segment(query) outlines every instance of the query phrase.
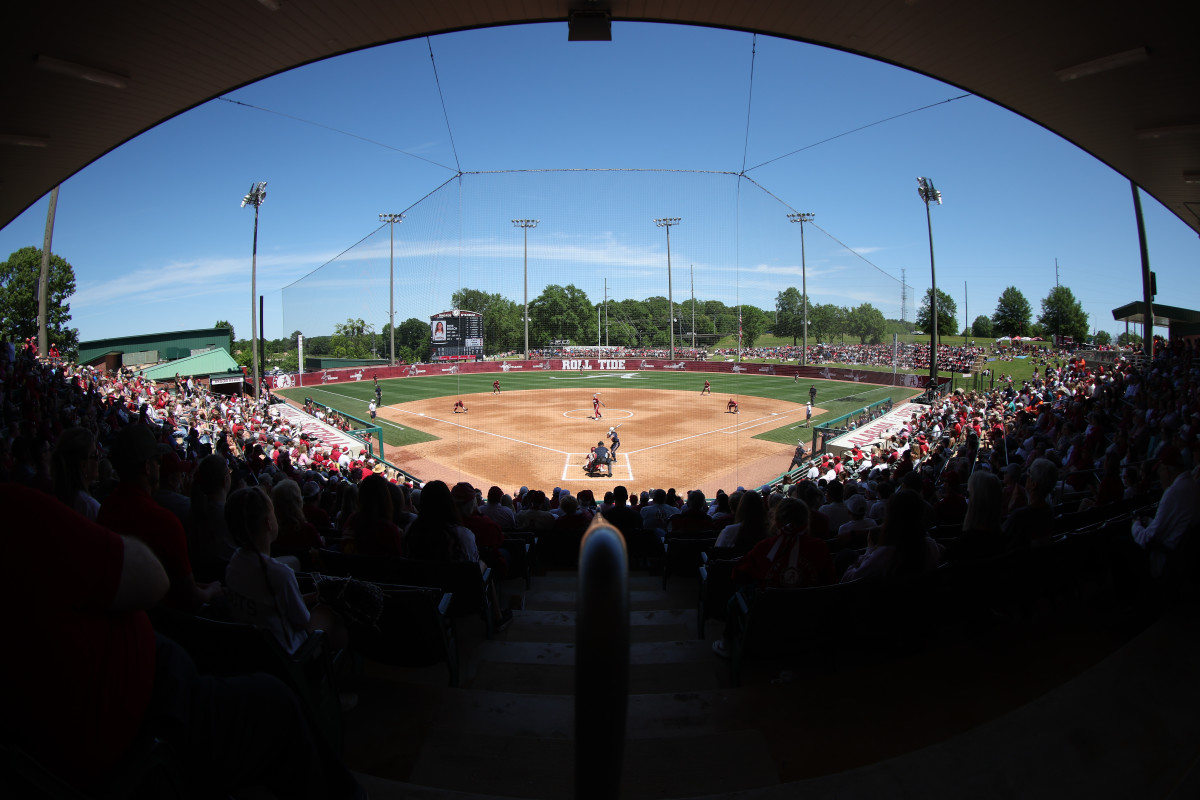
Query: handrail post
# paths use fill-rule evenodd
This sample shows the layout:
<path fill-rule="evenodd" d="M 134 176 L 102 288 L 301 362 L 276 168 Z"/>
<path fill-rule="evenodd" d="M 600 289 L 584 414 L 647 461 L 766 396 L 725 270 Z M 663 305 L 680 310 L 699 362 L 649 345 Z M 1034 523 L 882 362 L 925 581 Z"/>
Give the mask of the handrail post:
<path fill-rule="evenodd" d="M 614 800 L 619 797 L 625 741 L 629 682 L 629 659 L 630 655 L 628 557 L 624 537 L 598 514 L 583 537 L 580 547 L 576 635 L 575 693 L 575 797 L 591 800 Z"/>

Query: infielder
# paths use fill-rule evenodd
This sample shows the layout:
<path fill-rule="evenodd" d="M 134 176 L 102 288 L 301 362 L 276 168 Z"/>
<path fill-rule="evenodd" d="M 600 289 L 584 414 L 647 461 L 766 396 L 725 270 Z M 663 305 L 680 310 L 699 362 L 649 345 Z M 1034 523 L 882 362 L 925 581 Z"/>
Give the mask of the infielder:
<path fill-rule="evenodd" d="M 598 392 L 593 395 L 593 401 L 594 414 L 592 418 L 596 420 L 602 419 L 602 415 L 599 408 L 606 405 L 600 400 L 600 393 Z"/>
<path fill-rule="evenodd" d="M 500 394 L 500 383 L 498 379 L 493 382 L 493 394 L 496 395 Z"/>
<path fill-rule="evenodd" d="M 701 394 L 712 394 L 710 381 L 706 379 Z"/>
<path fill-rule="evenodd" d="M 465 413 L 469 411 L 465 406 L 464 402 L 460 398 L 455 404 L 453 408 L 453 413 Z"/>
<path fill-rule="evenodd" d="M 727 413 L 739 413 L 738 408 L 738 403 L 734 398 L 730 398 L 727 404 Z"/>

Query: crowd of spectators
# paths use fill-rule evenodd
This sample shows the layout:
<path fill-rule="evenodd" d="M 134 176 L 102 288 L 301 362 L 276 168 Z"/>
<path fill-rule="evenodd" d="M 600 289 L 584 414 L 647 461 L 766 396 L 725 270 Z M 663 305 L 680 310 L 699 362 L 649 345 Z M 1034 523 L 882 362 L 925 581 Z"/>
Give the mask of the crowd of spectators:
<path fill-rule="evenodd" d="M 710 538 L 741 560 L 735 574 L 745 585 L 813 585 L 926 571 L 946 560 L 978 558 L 1025 548 L 1054 534 L 1054 518 L 1066 501 L 1099 507 L 1166 489 L 1159 515 L 1134 525 L 1134 540 L 1152 554 L 1147 567 L 1161 573 L 1200 516 L 1195 488 L 1200 424 L 1200 373 L 1191 348 L 1175 344 L 1141 369 L 1122 361 L 1107 369 L 1075 359 L 1050 359 L 1032 380 L 980 393 L 959 391 L 921 406 L 873 447 L 836 457 L 821 454 L 774 485 L 706 494 L 661 487 L 635 491 L 619 485 L 602 497 L 563 489 L 406 483 L 367 453 L 326 448 L 300 434 L 264 399 L 220 396 L 185 381 L 167 385 L 46 360 L 5 343 L 0 350 L 0 485 L 13 521 L 6 538 L 23 568 L 17 594 L 35 605 L 19 632 L 33 641 L 55 636 L 53 669 L 40 658 L 9 661 L 4 670 L 11 683 L 29 689 L 5 701 L 6 729 L 19 729 L 29 748 L 84 786 L 97 780 L 129 744 L 148 715 L 161 712 L 160 681 L 198 681 L 185 653 L 151 632 L 144 610 L 163 604 L 187 613 L 205 604 L 227 603 L 234 618 L 265 627 L 290 651 L 319 626 L 353 649 L 353 637 L 316 595 L 302 596 L 292 570 L 310 569 L 322 546 L 353 553 L 473 561 L 511 575 L 523 551 L 512 537 L 520 530 L 547 537 L 583 530 L 597 514 L 623 532 L 652 528 L 665 538 Z M 359 790 L 337 760 L 316 754 L 310 736 L 278 686 L 258 679 L 252 684 L 205 681 L 217 719 L 174 713 L 179 726 L 236 724 L 220 710 L 261 701 L 292 728 L 270 769 L 180 733 L 194 767 L 225 787 L 252 778 L 280 787 L 281 796 L 349 796 Z M 58 682 L 76 681 L 99 647 L 126 677 L 115 695 L 92 680 L 63 695 Z M 56 716 L 28 701 L 48 694 L 64 698 Z M 829 350 L 842 358 L 874 359 L 874 349 Z M 947 348 L 947 360 L 977 358 L 974 348 Z M 89 731 L 107 730 L 104 749 L 85 742 Z M 213 758 L 226 759 L 227 769 L 209 770 Z M 500 628 L 512 617 L 497 610 Z"/>

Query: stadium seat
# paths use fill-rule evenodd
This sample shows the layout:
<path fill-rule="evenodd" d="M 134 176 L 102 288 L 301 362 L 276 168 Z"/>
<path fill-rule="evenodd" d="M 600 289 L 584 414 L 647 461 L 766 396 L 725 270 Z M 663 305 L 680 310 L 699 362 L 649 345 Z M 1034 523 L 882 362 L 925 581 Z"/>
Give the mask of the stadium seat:
<path fill-rule="evenodd" d="M 335 679 L 334 655 L 322 631 L 313 632 L 294 653 L 286 653 L 270 631 L 239 623 L 221 621 L 174 611 L 160 605 L 151 615 L 155 630 L 173 640 L 186 650 L 202 674 L 230 676 L 261 672 L 273 675 L 289 686 L 297 695 L 313 729 L 320 732 L 333 752 L 341 754 L 343 745 L 343 727 L 341 707 Z"/>
<path fill-rule="evenodd" d="M 739 558 L 710 558 L 705 552 L 699 555 L 701 563 L 698 569 L 700 578 L 697 615 L 697 626 L 698 638 L 705 639 L 705 624 L 708 619 L 716 619 L 722 621 L 726 619 L 728 603 L 734 592 L 731 573 Z"/>
<path fill-rule="evenodd" d="M 686 575 L 694 575 L 700 563 L 700 555 L 708 550 L 715 544 L 716 538 L 674 538 L 669 535 L 664 543 L 663 552 L 663 563 L 662 586 L 665 591 L 667 582 L 672 573 L 678 573 Z"/>
<path fill-rule="evenodd" d="M 446 663 L 449 674 L 449 687 L 458 687 L 460 676 L 458 642 L 453 620 L 448 615 L 453 596 L 435 588 L 378 584 L 384 593 L 384 607 L 376 626 L 351 626 L 351 645 L 356 653 L 379 663 L 404 667 L 422 667 L 441 662 Z"/>
<path fill-rule="evenodd" d="M 749 601 L 742 593 L 735 593 L 731 662 L 733 686 L 740 686 L 742 666 L 746 659 L 771 659 L 788 656 L 813 657 L 824 663 L 831 663 L 845 643 L 855 634 L 857 625 L 867 606 L 870 588 L 869 581 L 857 580 L 842 584 L 804 588 L 767 588 L 759 590 Z"/>
<path fill-rule="evenodd" d="M 447 613 L 454 618 L 479 613 L 485 624 L 486 635 L 490 637 L 494 630 L 494 617 L 491 599 L 494 591 L 492 570 L 488 568 L 481 570 L 477 561 L 446 562 L 414 559 L 394 556 L 380 556 L 349 554 L 328 550 L 319 550 L 317 559 L 320 569 L 334 575 L 347 576 L 379 584 L 437 588 L 453 596 Z"/>

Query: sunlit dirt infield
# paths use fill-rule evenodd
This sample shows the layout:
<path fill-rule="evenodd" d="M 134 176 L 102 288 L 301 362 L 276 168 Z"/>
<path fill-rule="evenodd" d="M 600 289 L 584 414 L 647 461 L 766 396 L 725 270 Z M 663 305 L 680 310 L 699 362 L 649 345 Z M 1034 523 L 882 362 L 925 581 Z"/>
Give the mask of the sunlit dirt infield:
<path fill-rule="evenodd" d="M 576 492 L 589 487 L 599 496 L 621 483 L 636 491 L 651 488 L 701 489 L 710 497 L 718 488 L 755 487 L 779 475 L 789 466 L 795 447 L 752 438 L 759 433 L 785 425 L 803 425 L 805 405 L 779 400 L 739 395 L 739 414 L 727 413 L 727 396 L 660 390 L 575 386 L 562 390 L 509 391 L 452 396 L 385 406 L 378 411 L 381 418 L 441 437 L 434 441 L 388 450 L 389 460 L 423 480 L 466 481 L 485 489 L 494 484 L 511 493 L 522 485 L 549 490 L 557 486 Z M 605 438 L 610 426 L 619 425 L 621 443 L 611 477 L 588 477 L 581 468 L 590 449 Z M 601 391 L 602 419 L 593 421 L 592 394 Z M 451 411 L 456 400 L 462 398 L 469 412 L 456 414 Z M 796 440 L 812 438 L 808 429 L 796 428 Z"/>

